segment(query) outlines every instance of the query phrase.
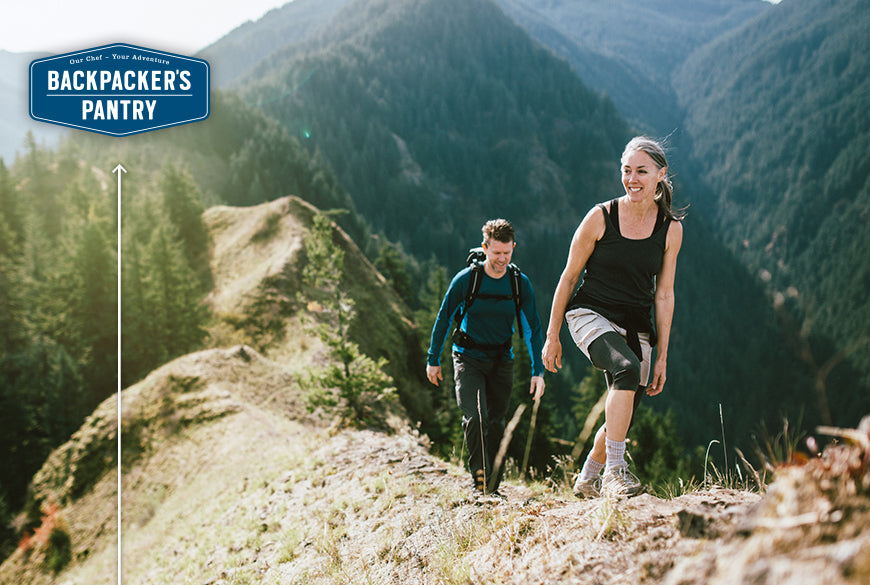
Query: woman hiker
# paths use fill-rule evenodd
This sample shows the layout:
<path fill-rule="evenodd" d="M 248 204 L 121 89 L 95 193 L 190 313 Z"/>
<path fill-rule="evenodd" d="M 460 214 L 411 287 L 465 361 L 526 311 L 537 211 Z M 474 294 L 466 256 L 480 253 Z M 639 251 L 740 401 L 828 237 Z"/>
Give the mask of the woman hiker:
<path fill-rule="evenodd" d="M 665 153 L 661 143 L 645 137 L 636 137 L 626 145 L 621 160 L 624 195 L 593 207 L 581 222 L 572 239 L 566 265 L 555 291 L 542 357 L 546 369 L 555 373 L 561 366 L 562 350 L 558 335 L 564 318 L 574 341 L 595 367 L 605 372 L 608 388 L 605 411 L 605 423 L 596 433 L 593 446 L 574 485 L 574 493 L 579 497 L 593 497 L 605 492 L 628 497 L 640 492 L 642 487 L 625 460 L 626 436 L 643 392 L 653 397 L 662 392 L 666 379 L 669 338 L 674 307 L 674 286 L 676 263 L 683 236 L 682 214 L 671 209 L 672 189 Z M 649 385 L 652 346 L 658 346 Z M 582 274 L 584 278 L 578 290 L 574 291 Z M 654 307 L 655 328 L 650 317 Z"/>

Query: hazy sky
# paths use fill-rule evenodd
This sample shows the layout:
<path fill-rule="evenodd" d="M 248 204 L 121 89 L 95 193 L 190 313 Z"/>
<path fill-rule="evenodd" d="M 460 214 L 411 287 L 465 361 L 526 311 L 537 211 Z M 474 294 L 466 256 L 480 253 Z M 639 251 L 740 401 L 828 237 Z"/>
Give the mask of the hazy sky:
<path fill-rule="evenodd" d="M 12 52 L 31 52 L 64 53 L 112 43 L 125 43 L 180 54 L 192 54 L 217 40 L 247 20 L 257 20 L 271 9 L 285 5 L 289 0 L 91 0 L 3 0 L 13 6 L 4 6 L 0 20 L 0 49 Z"/>

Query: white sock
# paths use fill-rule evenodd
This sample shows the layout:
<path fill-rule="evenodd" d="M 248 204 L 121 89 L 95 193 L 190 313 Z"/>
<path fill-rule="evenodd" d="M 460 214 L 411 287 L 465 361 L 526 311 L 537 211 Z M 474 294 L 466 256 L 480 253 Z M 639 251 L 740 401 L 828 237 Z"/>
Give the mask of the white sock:
<path fill-rule="evenodd" d="M 586 481 L 594 479 L 598 477 L 605 466 L 606 465 L 595 460 L 590 457 L 586 459 L 580 474 L 580 478 L 582 481 Z"/>
<path fill-rule="evenodd" d="M 626 446 L 625 441 L 613 441 L 609 439 L 605 439 L 606 457 L 606 467 L 608 468 L 625 464 L 624 457 Z"/>

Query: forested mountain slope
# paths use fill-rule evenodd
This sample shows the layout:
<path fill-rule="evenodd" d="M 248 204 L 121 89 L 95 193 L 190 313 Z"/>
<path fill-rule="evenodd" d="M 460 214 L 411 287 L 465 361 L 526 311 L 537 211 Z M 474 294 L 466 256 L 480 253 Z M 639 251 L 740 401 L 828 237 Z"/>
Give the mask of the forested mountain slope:
<path fill-rule="evenodd" d="M 0 556 L 8 551 L 11 519 L 23 504 L 29 481 L 53 449 L 68 439 L 94 409 L 117 390 L 117 245 L 111 167 L 86 164 L 71 147 L 55 152 L 40 147 L 30 135 L 26 142 L 26 151 L 10 169 L 0 160 L 0 461 Z"/>
<path fill-rule="evenodd" d="M 334 14 L 352 0 L 293 0 L 282 7 L 272 10 L 256 22 L 248 21 L 200 52 L 198 56 L 209 61 L 212 66 L 212 80 L 214 85 L 221 88 L 225 87 L 234 81 L 263 58 L 278 49 L 301 42 L 309 38 L 327 24 Z"/>
<path fill-rule="evenodd" d="M 611 180 L 614 163 L 629 131 L 610 103 L 583 86 L 568 67 L 534 44 L 491 3 L 477 1 L 456 3 L 362 1 L 351 4 L 336 17 L 312 51 L 275 53 L 252 72 L 243 85 L 243 96 L 261 106 L 310 148 L 320 150 L 332 165 L 360 213 L 391 240 L 403 242 L 407 250 L 424 258 L 432 254 L 445 263 L 464 255 L 463 251 L 477 240 L 479 227 L 492 213 L 536 218 L 523 227 L 523 242 L 535 241 L 552 231 L 569 236 L 573 221 Z M 585 169 L 582 186 L 571 169 L 581 166 Z M 562 222 L 566 209 L 572 211 L 569 225 Z"/>
<path fill-rule="evenodd" d="M 854 424 L 853 418 L 870 409 L 870 304 L 866 303 L 870 277 L 868 216 L 870 212 L 870 52 L 870 5 L 859 0 L 787 0 L 738 33 L 715 42 L 691 57 L 675 77 L 675 86 L 687 113 L 686 127 L 691 139 L 691 151 L 709 188 L 697 196 L 697 208 L 731 249 L 766 286 L 772 302 L 777 306 L 795 346 L 795 354 L 814 368 L 819 392 L 827 391 L 827 400 L 819 403 L 819 410 L 830 409 L 834 419 Z"/>
<path fill-rule="evenodd" d="M 672 72 L 695 50 L 719 36 L 727 34 L 770 8 L 770 4 L 761 0 L 722 1 L 716 0 L 668 2 L 655 5 L 631 0 L 604 2 L 591 1 L 495 0 L 504 12 L 543 45 L 568 61 L 586 85 L 607 94 L 632 125 L 644 131 L 668 133 L 680 125 L 681 115 L 671 83 Z M 245 23 L 202 51 L 200 56 L 213 62 L 215 84 L 225 88 L 268 55 L 323 34 L 334 40 L 335 17 L 352 0 L 296 0 L 254 22 Z M 345 21 L 350 29 L 365 30 L 367 19 Z"/>
<path fill-rule="evenodd" d="M 662 2 L 640 2 L 633 0 L 592 1 L 496 0 L 506 13 L 528 30 L 529 34 L 567 60 L 584 83 L 609 96 L 622 114 L 635 127 L 645 132 L 667 134 L 679 128 L 682 116 L 671 83 L 672 73 L 696 50 L 717 37 L 727 34 L 770 8 L 770 4 L 759 0 L 685 0 Z"/>

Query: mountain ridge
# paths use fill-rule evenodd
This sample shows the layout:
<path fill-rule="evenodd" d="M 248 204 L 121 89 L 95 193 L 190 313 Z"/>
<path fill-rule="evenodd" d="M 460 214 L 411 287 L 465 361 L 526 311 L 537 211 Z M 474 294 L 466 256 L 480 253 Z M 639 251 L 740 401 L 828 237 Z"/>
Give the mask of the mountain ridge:
<path fill-rule="evenodd" d="M 303 334 L 312 325 L 299 296 L 302 291 L 299 275 L 306 262 L 303 243 L 317 209 L 296 196 L 287 196 L 247 208 L 216 206 L 205 211 L 203 218 L 213 238 L 211 264 L 216 285 L 206 298 L 215 314 L 214 343 L 241 340 L 273 360 L 292 359 L 301 374 L 315 365 L 327 363 L 323 344 L 313 333 Z M 348 332 L 368 356 L 385 356 L 388 360 L 387 370 L 401 388 L 400 397 L 414 420 L 426 421 L 431 408 L 422 369 L 412 367 L 424 359 L 410 313 L 386 281 L 343 230 L 335 226 L 335 238 L 345 254 L 345 266 L 342 286 L 348 287 L 356 306 L 356 316 Z"/>

